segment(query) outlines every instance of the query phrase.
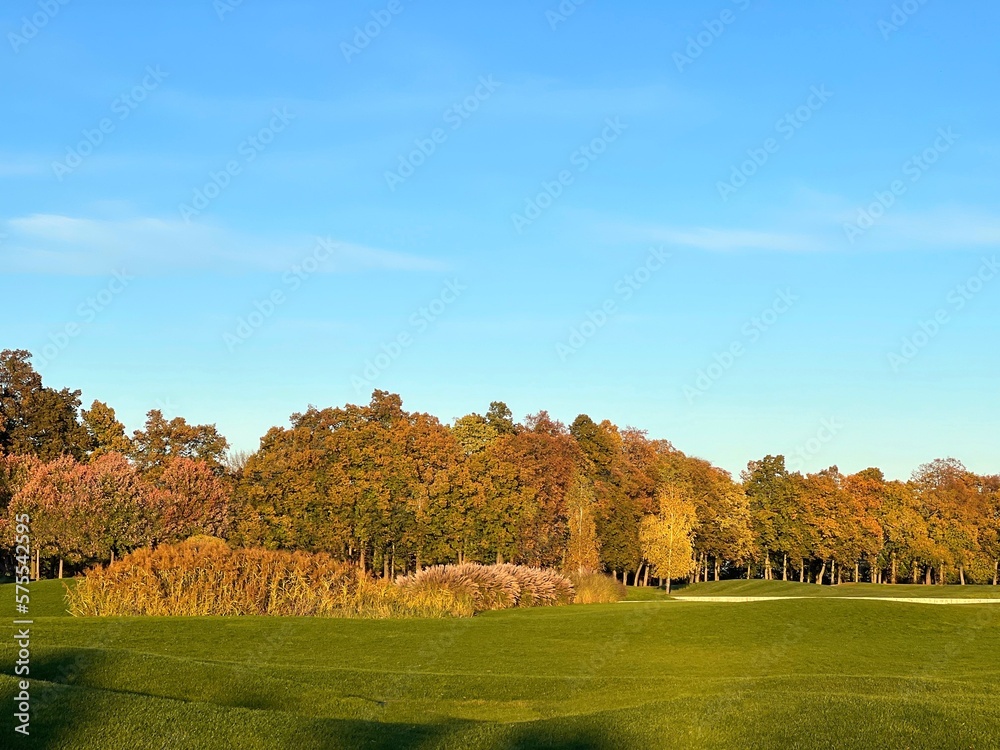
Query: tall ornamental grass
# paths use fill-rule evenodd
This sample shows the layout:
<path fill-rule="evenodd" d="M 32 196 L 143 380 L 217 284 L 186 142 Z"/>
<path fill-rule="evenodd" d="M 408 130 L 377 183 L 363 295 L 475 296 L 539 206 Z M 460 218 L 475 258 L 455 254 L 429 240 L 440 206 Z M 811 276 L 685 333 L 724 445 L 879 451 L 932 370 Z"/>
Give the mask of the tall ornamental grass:
<path fill-rule="evenodd" d="M 627 592 L 626 586 L 610 576 L 595 572 L 583 572 L 579 573 L 570 573 L 570 578 L 576 591 L 574 601 L 578 604 L 613 603 L 625 599 Z"/>
<path fill-rule="evenodd" d="M 181 543 L 137 550 L 112 564 L 91 569 L 67 595 L 69 610 L 75 616 L 213 616 L 246 615 L 351 617 L 378 618 L 401 617 L 459 617 L 496 609 L 567 604 L 574 600 L 574 587 L 569 579 L 555 571 L 506 564 L 487 566 L 473 564 L 434 566 L 393 581 L 373 579 L 353 565 L 337 561 L 325 553 L 286 552 L 261 549 L 231 549 L 222 539 L 200 536 Z"/>
<path fill-rule="evenodd" d="M 67 595 L 69 611 L 76 616 L 137 616 L 248 615 L 362 617 L 439 617 L 472 615 L 471 608 L 446 591 L 409 596 L 390 582 L 371 579 L 353 566 L 333 560 L 329 555 L 250 549 L 231 549 L 221 540 L 198 536 L 183 543 L 138 550 L 110 565 L 91 569 Z"/>
<path fill-rule="evenodd" d="M 398 578 L 395 584 L 410 596 L 429 596 L 447 592 L 477 612 L 515 607 L 544 606 L 567 604 L 573 601 L 574 589 L 569 579 L 555 571 L 507 564 L 486 566 L 471 563 L 456 565 L 441 565 L 429 567 L 410 575 Z"/>

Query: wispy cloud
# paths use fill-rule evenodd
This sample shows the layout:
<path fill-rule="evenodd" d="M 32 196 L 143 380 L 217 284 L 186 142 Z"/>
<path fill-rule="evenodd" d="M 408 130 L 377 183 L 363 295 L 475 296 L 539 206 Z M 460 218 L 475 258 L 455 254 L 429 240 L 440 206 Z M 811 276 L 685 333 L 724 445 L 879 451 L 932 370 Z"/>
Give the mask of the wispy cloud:
<path fill-rule="evenodd" d="M 602 225 L 600 233 L 630 241 L 656 243 L 719 252 L 751 250 L 794 251 L 812 251 L 822 249 L 826 242 L 807 234 L 768 230 L 698 227 L 685 227 L 650 224 L 639 224 L 625 225 Z"/>
<path fill-rule="evenodd" d="M 898 246 L 965 249 L 989 246 L 1000 247 L 1000 217 L 962 209 L 940 209 L 919 215 L 887 215 L 878 226 L 879 234 L 873 233 L 873 239 L 877 239 L 880 243 L 891 242 L 890 249 L 898 249 Z"/>
<path fill-rule="evenodd" d="M 922 250 L 980 251 L 989 247 L 1000 247 L 1000 217 L 977 209 L 954 207 L 943 207 L 918 213 L 886 211 L 856 243 L 849 243 L 843 227 L 857 220 L 859 208 L 848 204 L 843 198 L 819 195 L 818 204 L 792 209 L 768 222 L 745 227 L 692 226 L 620 221 L 606 221 L 592 224 L 589 236 L 599 236 L 610 241 L 645 242 L 712 252 L 842 252 L 846 251 L 899 252 Z"/>
<path fill-rule="evenodd" d="M 388 117 L 412 119 L 423 116 L 433 121 L 448 107 L 465 99 L 480 84 L 479 77 L 491 75 L 487 68 L 452 78 L 447 84 L 431 89 L 409 89 L 381 90 L 377 93 L 360 91 L 337 98 L 322 99 L 318 98 L 286 97 L 276 100 L 259 97 L 210 97 L 184 91 L 164 91 L 157 105 L 183 119 L 243 122 L 252 127 L 276 105 L 286 106 L 304 121 L 330 123 L 356 122 Z M 513 79 L 499 75 L 496 80 L 502 93 L 490 107 L 495 115 L 570 120 L 585 117 L 603 118 L 611 114 L 636 115 L 698 105 L 698 97 L 659 83 L 629 86 L 575 88 L 558 79 L 544 78 Z"/>
<path fill-rule="evenodd" d="M 112 267 L 126 265 L 132 273 L 165 273 L 195 270 L 235 273 L 285 270 L 308 254 L 315 247 L 317 235 L 299 234 L 276 237 L 254 236 L 217 225 L 187 223 L 181 220 L 146 217 L 119 219 L 84 218 L 53 214 L 33 214 L 0 222 L 0 232 L 8 236 L 0 248 L 0 257 L 6 270 L 71 275 L 105 274 Z M 323 269 L 330 272 L 345 272 L 371 270 L 400 271 L 446 271 L 447 265 L 437 260 L 349 242 L 333 237 L 337 249 L 332 260 Z"/>
<path fill-rule="evenodd" d="M 36 159 L 32 160 L 22 156 L 13 157 L 0 155 L 0 178 L 15 177 L 23 177 L 43 175 L 48 174 L 48 164 L 42 159 Z"/>

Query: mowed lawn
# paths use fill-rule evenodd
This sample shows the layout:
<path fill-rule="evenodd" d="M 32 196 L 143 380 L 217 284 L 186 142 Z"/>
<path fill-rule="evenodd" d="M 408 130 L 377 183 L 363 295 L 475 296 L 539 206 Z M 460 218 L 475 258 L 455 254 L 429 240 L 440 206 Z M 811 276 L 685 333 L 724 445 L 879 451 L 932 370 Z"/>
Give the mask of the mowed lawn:
<path fill-rule="evenodd" d="M 404 620 L 384 621 L 272 618 L 158 618 L 82 619 L 59 616 L 60 582 L 33 584 L 32 698 L 35 706 L 30 742 L 13 734 L 9 708 L 0 747 L 89 748 L 641 748 L 1000 748 L 1000 604 L 949 606 L 846 600 L 836 596 L 743 603 L 652 601 L 502 611 L 461 620 Z M 814 586 L 736 581 L 690 587 L 685 593 L 774 597 L 776 588 L 799 595 Z M 0 692 L 7 707 L 14 705 L 13 644 L 6 638 L 0 650 Z M 965 587 L 965 595 L 997 595 L 992 587 Z M 12 586 L 1 586 L 0 595 L 13 602 Z M 956 597 L 959 586 L 935 592 Z M 863 585 L 855 595 L 873 595 Z"/>

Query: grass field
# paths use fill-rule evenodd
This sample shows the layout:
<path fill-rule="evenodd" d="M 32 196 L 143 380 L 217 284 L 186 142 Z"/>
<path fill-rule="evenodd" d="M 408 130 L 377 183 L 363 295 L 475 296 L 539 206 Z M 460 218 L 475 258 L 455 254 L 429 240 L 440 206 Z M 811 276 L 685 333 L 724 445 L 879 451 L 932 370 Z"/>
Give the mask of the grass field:
<path fill-rule="evenodd" d="M 0 743 L 2 747 L 87 748 L 531 748 L 1000 748 L 1000 605 L 945 606 L 837 599 L 841 590 L 865 596 L 893 587 L 822 587 L 774 582 L 731 581 L 680 588 L 677 595 L 816 596 L 750 604 L 662 601 L 500 611 L 460 620 L 351 620 L 267 618 L 170 618 L 80 619 L 61 616 L 60 582 L 33 583 L 32 697 L 35 708 L 30 742 L 13 733 L 9 708 Z M 7 706 L 14 704 L 13 646 L 6 638 L 0 650 L 0 692 Z M 996 588 L 916 587 L 904 595 L 992 596 Z M 663 599 L 662 592 L 631 590 L 630 598 Z M 13 601 L 12 586 L 0 586 L 0 596 Z"/>
<path fill-rule="evenodd" d="M 971 598 L 1000 599 L 1000 586 L 966 586 L 950 585 L 946 586 L 899 584 L 895 585 L 862 583 L 856 584 L 842 584 L 835 586 L 809 584 L 794 582 L 747 580 L 728 580 L 693 585 L 675 589 L 672 593 L 677 597 L 713 596 L 852 597 L 907 598 L 943 598 L 966 599 Z"/>

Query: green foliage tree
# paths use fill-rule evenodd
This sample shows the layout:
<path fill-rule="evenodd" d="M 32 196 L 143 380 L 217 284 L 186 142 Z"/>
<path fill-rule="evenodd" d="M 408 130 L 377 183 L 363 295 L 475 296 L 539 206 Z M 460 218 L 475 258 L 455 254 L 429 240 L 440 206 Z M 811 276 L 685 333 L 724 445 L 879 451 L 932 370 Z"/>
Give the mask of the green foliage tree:
<path fill-rule="evenodd" d="M 133 433 L 131 456 L 141 471 L 154 477 L 161 473 L 170 459 L 180 457 L 198 459 L 206 462 L 215 470 L 221 473 L 228 442 L 217 430 L 215 425 L 191 425 L 181 416 L 167 421 L 160 410 L 149 410 L 144 430 L 137 430 Z"/>
<path fill-rule="evenodd" d="M 108 453 L 118 453 L 128 455 L 133 449 L 132 443 L 126 435 L 124 426 L 117 418 L 114 409 L 100 401 L 95 400 L 92 404 L 90 410 L 83 410 L 81 414 L 84 427 L 88 435 L 88 446 L 92 460 Z"/>
<path fill-rule="evenodd" d="M 764 579 L 773 579 L 773 561 L 776 556 L 794 554 L 798 549 L 795 524 L 797 500 L 796 483 L 791 473 L 786 469 L 784 456 L 769 455 L 758 461 L 751 461 L 743 475 L 744 489 L 750 501 L 751 523 L 759 552 L 764 555 L 763 565 Z"/>
<path fill-rule="evenodd" d="M 459 418 L 452 427 L 452 432 L 461 449 L 468 455 L 480 452 L 486 449 L 492 441 L 496 439 L 499 434 L 495 427 L 490 424 L 485 417 L 478 414 L 472 413 Z"/>
<path fill-rule="evenodd" d="M 62 455 L 70 455 L 80 459 L 88 448 L 88 436 L 77 417 L 80 404 L 80 391 L 66 388 L 57 390 L 44 386 L 41 377 L 32 367 L 30 352 L 23 350 L 5 350 L 0 353 L 0 451 L 17 454 L 31 454 L 46 461 Z"/>

